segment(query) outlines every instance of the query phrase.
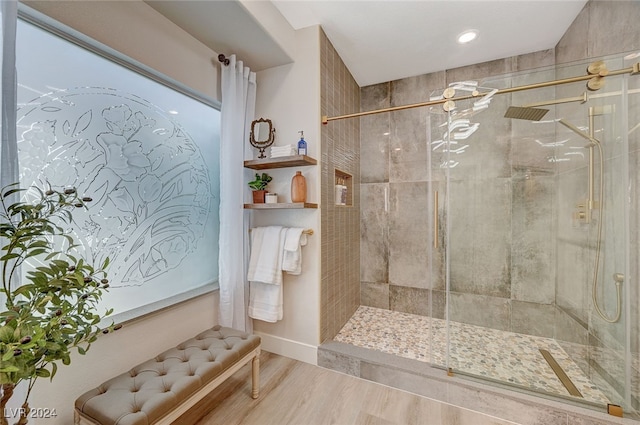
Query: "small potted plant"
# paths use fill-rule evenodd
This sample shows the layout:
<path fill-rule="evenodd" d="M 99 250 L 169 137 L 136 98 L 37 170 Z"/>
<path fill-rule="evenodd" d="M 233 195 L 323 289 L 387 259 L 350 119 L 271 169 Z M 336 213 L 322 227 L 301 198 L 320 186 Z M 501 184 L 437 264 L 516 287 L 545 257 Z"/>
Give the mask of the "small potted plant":
<path fill-rule="evenodd" d="M 261 174 L 257 173 L 255 175 L 255 180 L 248 183 L 249 187 L 253 190 L 253 203 L 265 203 L 265 195 L 267 192 L 266 187 L 273 178 L 266 173 Z"/>

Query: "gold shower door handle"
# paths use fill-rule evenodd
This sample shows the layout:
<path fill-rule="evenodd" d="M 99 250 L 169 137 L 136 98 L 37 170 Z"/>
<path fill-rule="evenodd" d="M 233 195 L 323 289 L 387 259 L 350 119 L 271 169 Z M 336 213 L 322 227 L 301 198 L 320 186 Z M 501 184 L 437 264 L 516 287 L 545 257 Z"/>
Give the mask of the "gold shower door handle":
<path fill-rule="evenodd" d="M 439 216 L 438 212 L 439 208 L 438 201 L 438 191 L 434 191 L 433 198 L 434 211 L 433 212 L 433 245 L 434 249 L 439 249 Z"/>

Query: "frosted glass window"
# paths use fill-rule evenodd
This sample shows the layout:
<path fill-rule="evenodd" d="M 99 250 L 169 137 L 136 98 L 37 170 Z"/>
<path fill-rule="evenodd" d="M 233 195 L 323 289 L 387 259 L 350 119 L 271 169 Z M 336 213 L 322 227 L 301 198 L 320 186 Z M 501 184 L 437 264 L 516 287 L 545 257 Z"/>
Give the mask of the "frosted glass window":
<path fill-rule="evenodd" d="M 219 191 L 219 110 L 29 23 L 20 20 L 17 36 L 18 106 L 18 143 L 22 187 L 76 187 L 79 193 L 94 198 L 87 211 L 77 209 L 74 214 L 75 224 L 69 230 L 81 243 L 84 256 L 98 266 L 108 256 L 112 264 L 107 269 L 111 286 L 103 301 L 104 306 L 114 308 L 116 313 L 122 313 L 209 285 L 216 285 L 218 275 Z"/>

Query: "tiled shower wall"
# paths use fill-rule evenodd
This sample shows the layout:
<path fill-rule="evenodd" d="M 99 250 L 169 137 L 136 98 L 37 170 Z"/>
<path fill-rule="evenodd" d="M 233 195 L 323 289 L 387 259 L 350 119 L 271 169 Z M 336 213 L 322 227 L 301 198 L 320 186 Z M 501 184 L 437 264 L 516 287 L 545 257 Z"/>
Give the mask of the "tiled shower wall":
<path fill-rule="evenodd" d="M 490 175 L 480 175 L 480 183 L 474 183 L 462 173 L 452 186 L 473 195 L 451 212 L 457 222 L 467 224 L 457 228 L 460 246 L 473 241 L 488 255 L 474 265 L 473 258 L 460 254 L 457 275 L 452 276 L 451 310 L 458 321 L 529 334 L 554 337 L 558 328 L 571 330 L 561 337 L 575 340 L 575 330 L 581 329 L 581 342 L 587 341 L 588 334 L 583 324 L 553 307 L 556 299 L 554 245 L 522 244 L 524 234 L 549 241 L 542 233 L 556 226 L 549 218 L 552 211 L 548 208 L 563 187 L 555 187 L 554 171 L 530 162 L 529 153 L 507 140 L 518 123 L 501 117 L 512 100 L 504 95 L 501 100 L 494 99 L 490 113 L 496 113 L 494 129 L 478 131 L 485 149 L 477 152 L 477 165 L 492 170 Z M 429 112 L 427 107 L 361 117 L 361 304 L 426 315 L 432 301 L 434 317 L 444 317 L 444 294 L 441 279 L 436 279 L 432 300 L 427 289 L 429 248 L 427 172 L 427 139 Z M 640 29 L 632 23 L 639 18 L 640 1 L 590 1 L 585 7 L 555 49 L 363 87 L 361 91 L 361 111 L 425 101 L 431 93 L 456 81 L 473 80 L 606 54 L 639 49 Z M 511 225 L 509 240 L 491 237 L 495 233 L 491 228 L 497 217 Z M 493 189 L 485 192 L 484 197 L 474 197 L 473 184 L 485 185 L 489 180 Z M 502 161 L 508 168 L 486 167 L 490 161 Z M 517 196 L 526 196 L 522 203 L 511 202 Z M 557 326 L 557 320 L 567 322 L 567 326 Z M 474 280 L 472 270 L 481 271 Z M 468 170 L 473 173 L 477 167 L 470 165 Z"/>
<path fill-rule="evenodd" d="M 606 181 L 604 201 L 604 217 L 603 258 L 598 286 L 598 301 L 606 316 L 613 317 L 616 310 L 616 291 L 612 276 L 614 272 L 624 273 L 622 306 L 629 305 L 629 310 L 623 312 L 621 320 L 612 324 L 602 321 L 590 306 L 595 253 L 595 231 L 586 236 L 567 228 L 558 237 L 558 251 L 568 253 L 570 261 L 558 261 L 559 278 L 557 297 L 559 329 L 566 329 L 560 339 L 592 347 L 589 354 L 573 352 L 575 345 L 564 343 L 565 350 L 589 365 L 598 376 L 593 382 L 603 381 L 622 394 L 626 393 L 624 383 L 629 374 L 625 364 L 628 326 L 632 357 L 628 359 L 631 365 L 631 399 L 636 409 L 640 408 L 639 395 L 640 335 L 638 305 L 639 271 L 638 267 L 640 231 L 640 212 L 637 201 L 640 176 L 640 131 L 632 129 L 640 123 L 640 94 L 631 94 L 627 106 L 616 97 L 605 103 L 615 104 L 618 111 L 624 108 L 628 110 L 628 128 L 624 129 L 624 122 L 617 130 L 609 128 L 618 115 L 596 118 L 596 128 L 601 128 L 606 160 L 604 164 Z M 559 64 L 577 60 L 640 50 L 640 29 L 636 23 L 640 18 L 640 1 L 589 1 L 556 46 L 556 60 Z M 561 173 L 557 189 L 562 193 L 575 192 L 575 184 L 585 184 L 586 169 L 569 169 Z M 627 91 L 640 90 L 640 75 L 626 77 Z M 572 254 L 581 250 L 587 253 L 588 265 L 572 261 Z M 620 79 L 612 80 L 606 91 L 622 88 Z M 624 203 L 630 201 L 627 230 L 624 226 L 625 218 Z M 628 135 L 628 149 L 617 141 L 624 132 Z M 625 258 L 623 236 L 628 234 L 629 256 Z M 587 117 L 571 117 L 580 125 L 587 125 Z M 567 205 L 560 215 L 569 216 L 572 205 Z M 640 59 L 636 58 L 618 66 L 629 66 Z"/>
<path fill-rule="evenodd" d="M 360 242 L 360 166 L 359 137 L 360 125 L 357 119 L 331 121 L 322 127 L 321 179 L 322 183 L 321 204 L 321 226 L 322 230 L 321 263 L 321 341 L 333 338 L 352 315 L 360 304 L 359 262 Z M 359 112 L 360 100 L 360 89 L 325 34 L 321 31 L 321 108 L 322 114 L 330 117 Z M 346 206 L 335 205 L 335 170 L 352 175 L 352 205 Z"/>
<path fill-rule="evenodd" d="M 511 140 L 523 123 L 501 117 L 510 104 L 524 104 L 525 94 L 495 98 L 482 122 L 492 122 L 492 129 L 482 127 L 473 137 L 483 148 L 474 151 L 475 162 L 466 163 L 466 169 L 457 170 L 451 188 L 453 194 L 464 194 L 449 212 L 453 221 L 463 225 L 452 228 L 451 318 L 456 321 L 541 336 L 603 348 L 607 360 L 576 352 L 577 361 L 593 370 L 602 369 L 608 382 L 624 382 L 625 371 L 605 363 L 611 362 L 624 367 L 624 360 L 619 355 L 624 342 L 626 323 L 631 325 L 631 352 L 638 353 L 638 260 L 640 253 L 639 196 L 640 129 L 632 129 L 640 120 L 637 94 L 629 106 L 629 173 L 631 177 L 630 252 L 626 299 L 631 307 L 629 316 L 613 326 L 595 319 L 590 304 L 593 239 L 586 233 L 564 231 L 556 241 L 553 233 L 564 223 L 556 217 L 571 217 L 576 185 L 583 185 L 587 171 L 585 166 L 564 172 L 556 169 L 540 155 Z M 427 171 L 427 134 L 431 132 L 428 107 L 367 116 L 360 119 L 361 127 L 361 303 L 366 305 L 428 316 L 431 302 L 435 318 L 444 316 L 444 292 L 442 275 L 437 267 L 429 271 L 428 258 L 432 252 L 429 245 Z M 435 90 L 440 90 L 455 81 L 472 80 L 623 52 L 640 50 L 640 28 L 635 24 L 640 18 L 640 1 L 589 1 L 554 49 L 369 86 L 361 88 L 361 110 L 365 111 L 424 101 Z M 615 311 L 615 289 L 609 284 L 604 304 L 608 312 Z M 579 261 L 567 257 L 568 245 L 585 247 Z M 606 169 L 621 172 L 620 158 L 608 158 Z M 629 89 L 640 87 L 640 76 L 629 77 Z M 428 275 L 434 273 L 434 292 L 427 291 Z M 476 247 L 465 252 L 465 245 Z M 552 72 L 547 79 L 558 78 Z M 514 86 L 527 81 L 514 81 Z M 624 175 L 619 178 L 624 187 Z"/>
<path fill-rule="evenodd" d="M 436 275 L 432 301 L 428 290 L 429 274 L 428 258 L 432 251 L 429 243 L 428 162 L 428 134 L 431 130 L 428 107 L 361 117 L 361 290 L 362 304 L 428 316 L 431 300 L 435 317 L 444 318 L 444 289 L 442 276 Z M 547 288 L 540 288 L 541 274 L 547 274 L 550 266 L 528 271 L 524 264 L 525 256 L 513 257 L 511 241 L 503 238 L 504 232 L 491 226 L 503 227 L 512 220 L 511 199 L 521 193 L 523 174 L 510 166 L 512 155 L 524 154 L 512 149 L 508 139 L 512 121 L 502 118 L 510 99 L 507 95 L 492 102 L 492 107 L 484 113 L 483 120 L 493 124 L 481 128 L 474 136 L 477 145 L 465 164 L 458 169 L 452 191 L 460 193 L 455 208 L 451 208 L 452 220 L 463 225 L 455 228 L 451 238 L 458 255 L 451 260 L 458 263 L 452 282 L 452 312 L 458 321 L 496 328 L 540 335 L 546 333 L 536 315 L 532 321 L 532 314 L 547 315 L 553 299 L 553 279 L 545 278 Z M 475 80 L 525 69 L 533 64 L 540 66 L 553 64 L 554 52 L 550 50 L 370 86 L 362 88 L 361 107 L 363 111 L 420 102 L 428 99 L 431 93 L 456 81 Z M 490 188 L 488 197 L 461 195 L 480 193 L 480 184 Z M 474 250 L 486 256 L 480 259 L 467 249 L 475 244 Z M 543 209 L 527 223 L 547 215 Z M 532 309 L 533 303 L 543 306 L 540 310 Z M 552 196 L 548 191 L 542 191 L 541 196 Z M 528 285 L 533 281 L 537 282 L 534 290 Z M 519 279 L 512 279 L 512 274 L 519 274 Z"/>

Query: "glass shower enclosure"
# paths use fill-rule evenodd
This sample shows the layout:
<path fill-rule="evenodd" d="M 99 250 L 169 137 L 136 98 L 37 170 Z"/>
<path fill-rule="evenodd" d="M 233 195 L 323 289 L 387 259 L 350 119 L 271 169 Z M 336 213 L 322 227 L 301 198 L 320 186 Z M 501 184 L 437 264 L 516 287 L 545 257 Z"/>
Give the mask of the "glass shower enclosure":
<path fill-rule="evenodd" d="M 637 259 L 639 247 L 638 188 L 640 151 L 640 76 L 627 73 L 608 75 L 609 71 L 632 67 L 633 61 L 619 56 L 482 80 L 457 82 L 431 96 L 446 102 L 431 107 L 427 131 L 429 147 L 429 205 L 431 297 L 431 363 L 452 373 L 575 402 L 616 414 L 619 405 L 626 417 L 639 411 L 638 304 Z M 567 83 L 570 77 L 584 75 L 587 68 L 593 79 Z M 538 84 L 563 79 L 563 84 Z M 505 90 L 527 86 L 521 90 Z"/>

